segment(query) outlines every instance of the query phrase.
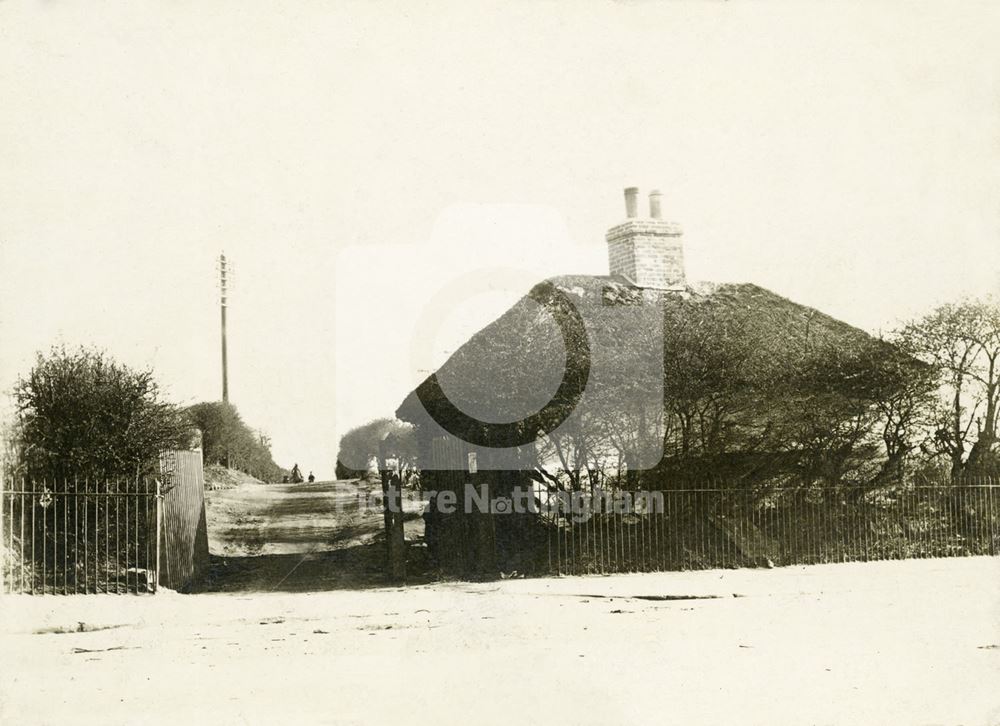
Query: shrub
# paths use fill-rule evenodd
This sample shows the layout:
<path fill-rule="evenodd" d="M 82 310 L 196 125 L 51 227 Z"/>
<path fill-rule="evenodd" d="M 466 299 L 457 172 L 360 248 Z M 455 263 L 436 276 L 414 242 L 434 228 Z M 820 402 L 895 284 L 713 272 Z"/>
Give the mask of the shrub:
<path fill-rule="evenodd" d="M 55 348 L 47 355 L 39 354 L 30 373 L 16 383 L 13 394 L 17 415 L 17 470 L 28 477 L 57 479 L 88 477 L 94 479 L 131 478 L 155 470 L 160 452 L 186 445 L 189 431 L 176 407 L 160 399 L 158 386 L 150 370 L 132 370 L 99 350 L 83 348 L 70 352 L 63 348 Z"/>
<path fill-rule="evenodd" d="M 344 434 L 340 440 L 337 461 L 337 478 L 351 478 L 364 476 L 368 470 L 368 463 L 371 458 L 378 455 L 381 442 L 388 436 L 392 436 L 394 453 L 400 457 L 404 466 L 411 467 L 416 463 L 417 450 L 413 426 L 395 419 L 380 418 L 354 428 Z"/>
<path fill-rule="evenodd" d="M 251 429 L 242 419 L 235 406 L 226 402 L 202 402 L 189 407 L 185 412 L 188 422 L 202 432 L 203 457 L 206 464 L 219 464 L 242 471 L 263 480 L 277 481 L 287 472 L 273 461 L 267 437 Z"/>

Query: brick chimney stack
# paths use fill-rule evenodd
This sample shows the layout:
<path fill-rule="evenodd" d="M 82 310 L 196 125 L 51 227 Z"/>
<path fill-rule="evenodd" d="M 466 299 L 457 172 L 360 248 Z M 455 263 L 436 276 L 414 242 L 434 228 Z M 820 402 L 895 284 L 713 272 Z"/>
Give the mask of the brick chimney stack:
<path fill-rule="evenodd" d="M 622 276 L 638 287 L 668 290 L 685 288 L 682 231 L 679 225 L 662 220 L 661 194 L 657 189 L 649 193 L 649 219 L 638 218 L 638 188 L 630 187 L 625 190 L 627 220 L 607 230 L 606 238 L 608 246 L 610 274 Z"/>

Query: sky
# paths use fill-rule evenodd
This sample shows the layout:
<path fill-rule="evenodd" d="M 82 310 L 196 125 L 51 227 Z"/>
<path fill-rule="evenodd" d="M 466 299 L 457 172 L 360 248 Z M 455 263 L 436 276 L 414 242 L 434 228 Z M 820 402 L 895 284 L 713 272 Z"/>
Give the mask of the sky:
<path fill-rule="evenodd" d="M 130 365 L 153 368 L 168 398 L 182 405 L 221 398 L 217 257 L 224 250 L 234 268 L 229 314 L 229 395 L 249 424 L 270 434 L 277 462 L 331 476 L 339 438 L 349 427 L 392 413 L 412 386 L 543 277 L 556 274 L 608 272 L 604 231 L 624 218 L 623 187 L 662 190 L 665 217 L 683 225 L 688 279 L 754 282 L 877 334 L 948 300 L 998 291 L 1000 273 L 1000 5 L 972 3 L 726 3 L 562 2 L 483 5 L 441 1 L 361 3 L 0 3 L 0 388 L 8 390 L 52 344 L 100 346 Z"/>

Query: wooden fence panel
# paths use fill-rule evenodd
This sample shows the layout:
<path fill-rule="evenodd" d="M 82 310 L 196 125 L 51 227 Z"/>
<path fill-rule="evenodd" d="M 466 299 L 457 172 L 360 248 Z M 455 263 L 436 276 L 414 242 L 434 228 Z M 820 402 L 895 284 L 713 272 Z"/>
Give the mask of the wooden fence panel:
<path fill-rule="evenodd" d="M 204 480 L 201 451 L 175 451 L 164 454 L 161 458 L 161 471 L 163 475 L 162 530 L 160 545 L 160 584 L 175 590 L 184 590 L 201 575 L 208 563 L 208 544 L 204 492 Z"/>

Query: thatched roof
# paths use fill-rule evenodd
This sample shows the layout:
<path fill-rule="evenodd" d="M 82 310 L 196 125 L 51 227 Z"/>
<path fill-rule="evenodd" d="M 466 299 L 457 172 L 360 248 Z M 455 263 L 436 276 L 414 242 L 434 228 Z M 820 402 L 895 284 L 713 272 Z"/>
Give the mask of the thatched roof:
<path fill-rule="evenodd" d="M 477 333 L 402 402 L 395 415 L 419 426 L 445 422 L 452 433 L 471 434 L 469 421 L 456 414 L 452 405 L 475 419 L 490 422 L 517 421 L 553 400 L 555 407 L 575 405 L 560 385 L 569 353 L 566 378 L 585 382 L 588 393 L 598 389 L 612 391 L 619 403 L 627 403 L 629 396 L 662 395 L 664 365 L 669 386 L 672 364 L 685 372 L 705 363 L 721 345 L 730 359 L 734 350 L 742 351 L 741 371 L 715 371 L 729 382 L 784 359 L 801 357 L 817 347 L 850 349 L 876 342 L 862 330 L 753 284 L 694 284 L 681 291 L 659 291 L 636 288 L 617 276 L 557 276 L 541 283 L 503 315 Z M 574 309 L 586 327 L 586 336 L 579 336 L 570 328 L 565 341 L 557 321 L 571 318 Z M 589 347 L 590 375 L 578 363 Z"/>

